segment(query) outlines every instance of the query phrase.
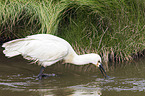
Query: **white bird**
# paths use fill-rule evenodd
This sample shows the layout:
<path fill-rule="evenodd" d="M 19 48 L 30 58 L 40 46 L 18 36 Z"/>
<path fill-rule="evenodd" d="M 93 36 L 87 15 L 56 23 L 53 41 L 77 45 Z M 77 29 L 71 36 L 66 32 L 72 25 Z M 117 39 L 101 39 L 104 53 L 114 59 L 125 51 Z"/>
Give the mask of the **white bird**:
<path fill-rule="evenodd" d="M 45 70 L 45 67 L 49 66 L 57 62 L 57 61 L 64 60 L 65 63 L 70 63 L 78 65 L 82 65 L 86 64 L 91 63 L 100 68 L 101 71 L 105 78 L 108 77 L 103 67 L 102 66 L 101 61 L 101 57 L 97 54 L 93 53 L 81 55 L 77 55 L 75 51 L 73 49 L 71 45 L 65 40 L 56 36 L 49 34 L 38 34 L 34 35 L 28 36 L 25 38 L 17 39 L 7 42 L 2 45 L 5 49 L 3 52 L 7 57 L 11 57 L 19 55 L 22 55 L 25 59 L 30 60 L 34 60 L 35 62 L 39 62 L 37 63 L 42 66 L 40 72 L 38 76 L 39 79 L 42 79 L 44 68 Z"/>

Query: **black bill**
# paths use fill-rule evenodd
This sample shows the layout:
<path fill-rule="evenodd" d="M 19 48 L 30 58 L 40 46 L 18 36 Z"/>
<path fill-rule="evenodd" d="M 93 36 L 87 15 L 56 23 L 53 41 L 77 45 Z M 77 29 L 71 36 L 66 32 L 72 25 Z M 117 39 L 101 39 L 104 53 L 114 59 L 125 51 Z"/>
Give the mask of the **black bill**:
<path fill-rule="evenodd" d="M 109 78 L 109 77 L 106 73 L 102 65 L 103 64 L 99 65 L 99 68 L 101 72 L 105 78 Z"/>

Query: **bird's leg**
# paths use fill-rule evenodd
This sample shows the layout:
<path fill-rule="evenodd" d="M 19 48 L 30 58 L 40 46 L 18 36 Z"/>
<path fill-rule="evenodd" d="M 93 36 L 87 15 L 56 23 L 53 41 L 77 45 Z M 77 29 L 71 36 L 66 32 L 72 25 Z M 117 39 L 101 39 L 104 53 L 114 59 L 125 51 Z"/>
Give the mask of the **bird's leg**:
<path fill-rule="evenodd" d="M 43 65 L 40 70 L 40 73 L 38 75 L 38 79 L 41 80 L 42 78 L 43 72 L 45 68 Z"/>

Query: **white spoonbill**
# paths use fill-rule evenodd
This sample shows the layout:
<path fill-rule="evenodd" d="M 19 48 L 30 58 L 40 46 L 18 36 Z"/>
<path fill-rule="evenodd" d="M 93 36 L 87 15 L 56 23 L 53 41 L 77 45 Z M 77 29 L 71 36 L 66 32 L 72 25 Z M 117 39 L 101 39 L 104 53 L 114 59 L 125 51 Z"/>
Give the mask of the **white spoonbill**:
<path fill-rule="evenodd" d="M 37 34 L 35 35 L 28 36 L 25 38 L 17 39 L 7 42 L 2 45 L 5 49 L 3 52 L 7 57 L 11 57 L 19 55 L 22 55 L 25 59 L 29 60 L 33 60 L 37 62 L 38 62 L 38 64 L 42 66 L 40 72 L 38 76 L 39 79 L 42 79 L 43 75 L 43 72 L 46 66 L 49 66 L 55 63 L 60 60 L 64 60 L 65 63 L 70 63 L 78 65 L 84 65 L 90 63 L 91 63 L 100 68 L 100 70 L 105 78 L 108 77 L 103 67 L 102 66 L 101 61 L 101 57 L 97 54 L 93 53 L 81 55 L 77 55 L 76 53 L 68 42 L 65 40 L 56 36 L 48 34 Z"/>

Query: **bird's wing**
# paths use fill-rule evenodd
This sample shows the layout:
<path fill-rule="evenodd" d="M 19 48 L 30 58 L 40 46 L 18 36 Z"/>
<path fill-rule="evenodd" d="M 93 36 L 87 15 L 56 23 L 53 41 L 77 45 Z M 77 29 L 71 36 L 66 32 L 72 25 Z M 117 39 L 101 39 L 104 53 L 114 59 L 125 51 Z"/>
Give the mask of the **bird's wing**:
<path fill-rule="evenodd" d="M 24 53 L 22 53 L 25 58 L 28 59 L 29 59 L 30 56 L 30 59 L 37 60 L 44 62 L 48 62 L 57 61 L 63 59 L 68 53 L 68 49 L 67 45 L 63 44 L 62 42 L 51 40 L 47 41 L 49 40 L 44 41 L 46 40 L 39 41 L 41 40 L 32 40 L 26 45 L 24 51 L 25 49 Z"/>
<path fill-rule="evenodd" d="M 38 39 L 32 38 L 21 38 L 23 39 L 18 39 L 5 43 L 4 43 L 2 47 L 5 47 L 5 50 L 3 51 L 6 56 L 11 57 L 15 56 L 20 54 L 24 56 L 24 58 L 28 59 L 29 60 L 38 60 L 44 62 L 48 62 L 57 61 L 63 59 L 68 53 L 69 47 L 68 49 L 67 43 L 60 39 L 44 39 L 44 41 L 41 37 L 41 39 L 37 38 Z"/>

